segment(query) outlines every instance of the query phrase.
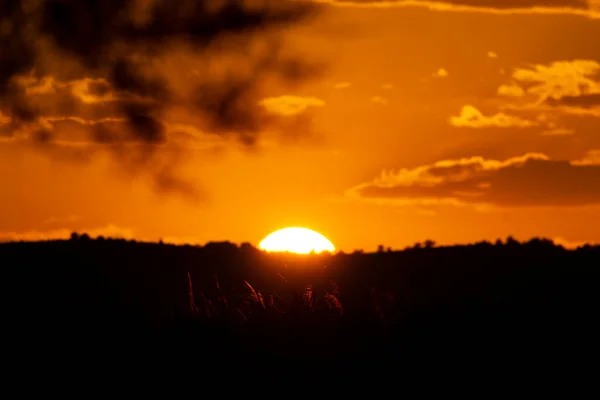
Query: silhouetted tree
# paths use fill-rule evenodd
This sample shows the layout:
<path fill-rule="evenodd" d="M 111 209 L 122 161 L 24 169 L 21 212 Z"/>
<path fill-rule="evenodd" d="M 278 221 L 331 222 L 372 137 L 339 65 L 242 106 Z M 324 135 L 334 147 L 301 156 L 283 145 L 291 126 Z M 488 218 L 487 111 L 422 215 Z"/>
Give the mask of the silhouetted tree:
<path fill-rule="evenodd" d="M 520 242 L 517 240 L 511 235 L 509 235 L 506 240 L 506 245 L 511 247 L 515 247 L 520 245 Z"/>
<path fill-rule="evenodd" d="M 252 247 L 252 244 L 248 242 L 244 242 L 240 244 L 240 249 L 245 250 L 251 250 L 255 249 L 253 245 Z"/>
<path fill-rule="evenodd" d="M 427 249 L 431 249 L 435 247 L 436 243 L 435 241 L 427 239 L 424 243 L 424 247 Z"/>

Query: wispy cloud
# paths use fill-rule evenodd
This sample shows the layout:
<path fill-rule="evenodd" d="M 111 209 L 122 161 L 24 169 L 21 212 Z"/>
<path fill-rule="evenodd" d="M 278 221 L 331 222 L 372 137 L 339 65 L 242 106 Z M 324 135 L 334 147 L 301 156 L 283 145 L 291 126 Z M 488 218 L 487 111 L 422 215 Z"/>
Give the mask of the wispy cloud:
<path fill-rule="evenodd" d="M 492 127 L 501 128 L 527 128 L 539 125 L 538 122 L 523 119 L 519 117 L 506 114 L 501 112 L 490 116 L 486 116 L 480 111 L 472 105 L 465 105 L 458 116 L 454 116 L 450 117 L 449 122 L 452 126 L 463 128 L 488 128 Z"/>
<path fill-rule="evenodd" d="M 502 96 L 515 97 L 523 97 L 525 94 L 525 90 L 518 85 L 516 84 L 502 84 L 498 89 L 497 93 Z"/>
<path fill-rule="evenodd" d="M 312 107 L 323 107 L 326 103 L 322 100 L 315 97 L 306 97 L 290 95 L 282 95 L 284 96 L 266 98 L 261 101 L 260 105 L 267 109 L 268 112 L 285 116 L 295 116 L 300 114 Z"/>
<path fill-rule="evenodd" d="M 576 160 L 572 162 L 573 165 L 586 166 L 600 166 L 600 149 L 593 149 L 595 150 L 590 150 L 586 155 L 586 156 L 579 160 Z"/>
<path fill-rule="evenodd" d="M 540 101 L 545 101 L 548 99 L 553 99 L 557 100 L 567 96 L 575 97 L 596 94 L 600 93 L 600 84 L 594 78 L 600 71 L 600 63 L 594 60 L 575 60 L 571 61 L 557 61 L 547 65 L 537 64 L 529 68 L 518 68 L 514 70 L 513 78 L 522 83 L 528 85 L 527 93 L 538 97 Z"/>
<path fill-rule="evenodd" d="M 439 68 L 436 72 L 432 74 L 433 77 L 442 78 L 448 77 L 449 74 L 447 70 L 443 68 Z"/>
<path fill-rule="evenodd" d="M 381 96 L 373 96 L 372 98 L 371 96 L 370 102 L 381 105 L 386 105 L 388 104 L 388 100 L 385 98 Z"/>
<path fill-rule="evenodd" d="M 600 117 L 600 82 L 598 78 L 600 73 L 600 62 L 593 60 L 578 60 L 566 61 L 554 61 L 549 64 L 537 64 L 525 68 L 519 67 L 514 70 L 511 83 L 500 86 L 498 90 L 498 95 L 517 97 L 521 97 L 520 102 L 502 105 L 502 109 L 527 110 L 557 113 L 557 111 L 566 114 L 585 117 Z"/>
<path fill-rule="evenodd" d="M 436 1 L 426 0 L 312 0 L 317 3 L 322 3 L 340 7 L 369 8 L 385 8 L 416 7 L 425 8 L 433 11 L 450 12 L 460 12 L 483 13 L 502 15 L 527 14 L 554 15 L 572 15 L 596 19 L 600 17 L 600 9 L 595 5 L 594 0 L 512 0 L 440 0 Z"/>

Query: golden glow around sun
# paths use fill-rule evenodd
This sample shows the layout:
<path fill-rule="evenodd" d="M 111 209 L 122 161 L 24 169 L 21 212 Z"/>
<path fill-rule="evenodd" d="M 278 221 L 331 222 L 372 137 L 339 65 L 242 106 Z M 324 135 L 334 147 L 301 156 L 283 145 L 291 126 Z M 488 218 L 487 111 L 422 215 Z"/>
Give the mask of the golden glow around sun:
<path fill-rule="evenodd" d="M 319 253 L 326 251 L 333 252 L 335 249 L 332 243 L 325 237 L 319 233 L 306 228 L 291 227 L 276 231 L 267 236 L 259 245 L 261 249 L 271 252 L 289 252 L 301 254 L 307 254 L 313 252 Z"/>

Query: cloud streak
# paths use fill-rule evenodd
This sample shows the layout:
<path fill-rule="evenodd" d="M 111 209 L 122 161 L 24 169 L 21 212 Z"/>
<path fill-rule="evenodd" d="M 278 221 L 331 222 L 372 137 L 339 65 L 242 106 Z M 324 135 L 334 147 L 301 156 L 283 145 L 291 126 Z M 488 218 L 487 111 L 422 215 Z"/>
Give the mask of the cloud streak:
<path fill-rule="evenodd" d="M 525 90 L 518 85 L 516 84 L 504 84 L 499 87 L 497 91 L 498 95 L 510 97 L 523 97 L 525 94 Z"/>
<path fill-rule="evenodd" d="M 325 102 L 318 98 L 287 95 L 282 96 L 266 98 L 260 101 L 260 105 L 264 107 L 269 113 L 284 116 L 295 116 L 303 113 L 310 108 L 321 107 L 325 106 Z"/>
<path fill-rule="evenodd" d="M 450 117 L 449 121 L 450 125 L 460 128 L 475 128 L 479 129 L 484 128 L 527 128 L 537 126 L 537 122 L 526 120 L 519 117 L 506 114 L 501 112 L 490 116 L 486 116 L 474 106 L 466 105 L 461 110 L 460 115 Z"/>
<path fill-rule="evenodd" d="M 414 7 L 425 8 L 433 11 L 452 12 L 461 12 L 484 13 L 500 15 L 530 14 L 553 15 L 572 15 L 596 19 L 600 18 L 600 10 L 593 0 L 441 0 L 437 1 L 419 0 L 312 0 L 316 2 L 341 7 L 366 8 L 389 8 Z"/>

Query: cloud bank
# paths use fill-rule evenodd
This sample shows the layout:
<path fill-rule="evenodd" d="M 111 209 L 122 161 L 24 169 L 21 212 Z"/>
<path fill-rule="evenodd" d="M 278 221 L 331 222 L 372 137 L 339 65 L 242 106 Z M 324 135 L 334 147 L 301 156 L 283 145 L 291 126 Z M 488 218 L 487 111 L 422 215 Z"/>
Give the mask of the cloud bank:
<path fill-rule="evenodd" d="M 430 165 L 401 169 L 397 171 L 383 171 L 380 177 L 353 187 L 346 193 L 349 197 L 358 200 L 407 205 L 411 204 L 432 205 L 441 204 L 482 206 L 507 208 L 514 207 L 561 207 L 594 206 L 600 205 L 600 151 L 590 151 L 583 159 L 573 161 L 551 160 L 548 156 L 538 153 L 530 153 L 504 160 L 494 160 L 477 157 L 440 161 Z"/>

